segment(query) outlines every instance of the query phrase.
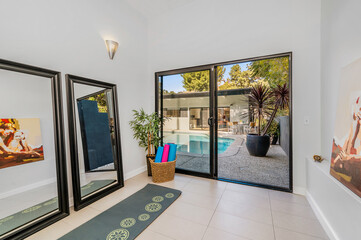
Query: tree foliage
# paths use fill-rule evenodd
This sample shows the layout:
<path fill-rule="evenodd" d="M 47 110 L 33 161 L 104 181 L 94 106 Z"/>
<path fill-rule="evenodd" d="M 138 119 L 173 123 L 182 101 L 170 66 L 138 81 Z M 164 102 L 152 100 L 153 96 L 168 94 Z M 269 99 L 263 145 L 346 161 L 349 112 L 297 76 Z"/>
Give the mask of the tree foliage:
<path fill-rule="evenodd" d="M 163 94 L 177 94 L 172 90 L 173 91 L 169 91 L 165 89 L 163 89 Z"/>
<path fill-rule="evenodd" d="M 218 67 L 217 68 L 217 77 L 218 81 L 223 80 L 224 78 L 224 76 L 226 69 L 224 66 L 220 66 Z"/>
<path fill-rule="evenodd" d="M 100 93 L 94 96 L 89 97 L 87 100 L 94 101 L 96 101 L 98 106 L 98 111 L 103 113 L 107 113 L 108 112 L 106 96 L 105 92 L 101 92 L 103 93 Z"/>
<path fill-rule="evenodd" d="M 271 88 L 268 86 L 259 83 L 252 87 L 249 97 L 250 104 L 250 110 L 249 114 L 257 118 L 256 122 L 258 126 L 258 134 L 263 136 L 268 133 L 275 118 L 277 113 L 280 110 L 284 110 L 288 108 L 289 102 L 289 89 L 287 84 L 281 85 L 276 86 L 278 87 Z M 262 130 L 260 129 L 264 126 Z"/>
<path fill-rule="evenodd" d="M 252 82 L 254 82 L 254 80 L 252 77 L 252 73 L 249 69 L 242 71 L 241 66 L 237 64 L 232 66 L 230 72 L 229 71 L 229 76 L 226 80 L 218 81 L 219 85 L 219 89 L 222 90 L 233 89 L 246 88 L 250 87 Z"/>
<path fill-rule="evenodd" d="M 210 75 L 209 71 L 200 71 L 196 72 L 192 72 L 181 74 L 181 75 L 183 79 L 183 87 L 187 90 L 185 91 L 194 92 L 198 92 L 209 91 L 209 81 Z M 217 75 L 218 79 L 223 79 L 225 71 L 225 67 L 221 66 L 217 68 Z"/>
<path fill-rule="evenodd" d="M 278 111 L 279 110 L 283 110 L 288 109 L 289 105 L 289 89 L 287 83 L 286 83 L 282 85 L 278 85 L 277 87 L 271 89 L 271 93 L 273 98 L 272 104 L 273 106 L 273 110 L 269 120 L 266 126 L 263 131 L 263 135 L 265 135 L 270 127 Z"/>
<path fill-rule="evenodd" d="M 254 80 L 250 85 L 250 87 L 254 87 L 259 84 L 260 84 L 269 88 L 270 86 L 269 82 L 264 79 L 256 79 L 258 80 Z"/>
<path fill-rule="evenodd" d="M 186 90 L 192 92 L 197 92 L 208 91 L 209 89 L 209 72 L 207 71 L 200 71 L 198 72 L 193 72 L 181 74 L 181 75 L 183 78 L 183 85 Z"/>
<path fill-rule="evenodd" d="M 257 84 L 251 88 L 251 91 L 249 96 L 249 100 L 251 104 L 251 114 L 255 117 L 257 118 L 258 131 L 258 135 L 261 135 L 261 124 L 263 120 L 264 119 L 269 116 L 271 111 L 272 111 L 272 104 L 271 100 L 272 96 L 272 93 L 270 88 L 261 84 Z"/>
<path fill-rule="evenodd" d="M 278 86 L 282 86 L 289 83 L 289 64 L 288 57 L 281 57 L 279 58 L 275 58 L 255 61 L 250 64 L 249 68 L 252 72 L 252 78 L 257 78 L 266 80 L 269 83 L 270 87 L 274 88 Z"/>
<path fill-rule="evenodd" d="M 222 66 L 217 67 L 217 71 L 218 87 L 220 90 L 235 89 L 255 87 L 256 85 L 261 84 L 271 88 L 275 88 L 278 86 L 282 86 L 289 83 L 289 62 L 288 57 L 280 57 L 276 58 L 253 61 L 248 65 L 247 69 L 242 69 L 240 65 L 236 64 L 232 66 L 228 77 L 224 77 L 226 68 Z M 183 87 L 190 92 L 200 92 L 209 90 L 209 71 L 200 71 L 198 72 L 193 72 L 182 74 L 183 80 Z"/>

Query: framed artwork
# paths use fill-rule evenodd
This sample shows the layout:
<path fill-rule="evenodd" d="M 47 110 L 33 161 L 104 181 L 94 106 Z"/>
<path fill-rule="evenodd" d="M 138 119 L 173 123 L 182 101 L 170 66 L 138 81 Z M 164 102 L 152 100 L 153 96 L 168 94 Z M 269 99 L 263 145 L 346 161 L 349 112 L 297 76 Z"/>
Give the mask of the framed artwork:
<path fill-rule="evenodd" d="M 0 239 L 22 239 L 69 215 L 68 191 L 67 187 L 66 164 L 64 139 L 60 76 L 59 72 L 0 59 L 0 82 L 1 90 L 0 99 L 1 105 L 0 128 L 0 202 L 1 209 L 0 214 Z"/>
<path fill-rule="evenodd" d="M 331 165 L 330 174 L 338 180 L 358 196 L 361 197 L 361 59 L 360 59 L 345 67 L 342 72 L 341 85 L 339 92 L 338 104 L 336 112 L 336 117 L 335 128 L 332 146 Z"/>
<path fill-rule="evenodd" d="M 39 161 L 44 160 L 44 153 L 42 139 L 41 135 L 40 120 L 39 118 L 32 118 L 17 119 L 13 118 L 9 119 L 4 119 L 0 119 L 0 169 Z"/>

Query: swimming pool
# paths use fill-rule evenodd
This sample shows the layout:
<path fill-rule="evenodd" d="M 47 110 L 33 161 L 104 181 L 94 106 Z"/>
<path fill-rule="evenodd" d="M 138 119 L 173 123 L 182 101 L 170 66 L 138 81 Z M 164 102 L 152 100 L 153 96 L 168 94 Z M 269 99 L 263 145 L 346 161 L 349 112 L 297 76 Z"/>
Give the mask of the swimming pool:
<path fill-rule="evenodd" d="M 177 146 L 177 151 L 180 152 L 200 154 L 209 154 L 210 148 L 210 139 L 208 135 L 202 134 L 180 133 L 168 133 L 164 132 L 163 141 L 165 143 L 175 143 Z M 230 145 L 236 140 L 228 138 L 218 138 L 218 154 L 225 152 Z"/>

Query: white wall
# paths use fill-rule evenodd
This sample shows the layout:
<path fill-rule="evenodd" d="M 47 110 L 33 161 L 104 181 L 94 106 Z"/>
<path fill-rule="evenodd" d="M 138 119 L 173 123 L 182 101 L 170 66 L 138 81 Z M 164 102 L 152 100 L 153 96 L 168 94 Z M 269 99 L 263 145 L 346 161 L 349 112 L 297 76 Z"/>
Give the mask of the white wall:
<path fill-rule="evenodd" d="M 75 1 L 69 0 L 58 1 L 50 0 L 36 0 L 32 1 L 19 0 L 15 1 L 3 1 L 0 8 L 0 58 L 59 71 L 62 72 L 64 113 L 65 125 L 67 126 L 67 118 L 65 105 L 66 101 L 64 75 L 67 73 L 118 84 L 119 113 L 121 122 L 122 147 L 124 172 L 126 176 L 142 168 L 145 163 L 144 152 L 133 139 L 131 130 L 128 123 L 131 118 L 131 110 L 143 107 L 149 111 L 149 100 L 153 91 L 144 87 L 147 70 L 147 25 L 146 20 L 123 1 L 115 0 L 100 1 L 94 0 L 79 0 Z M 113 62 L 108 58 L 104 41 L 109 38 L 119 42 L 119 47 Z M 69 148 L 68 131 L 66 126 L 65 130 L 67 153 L 69 186 L 71 185 L 70 176 Z"/>
<path fill-rule="evenodd" d="M 305 157 L 320 151 L 320 144 L 320 44 L 320 0 L 299 1 L 295 0 L 259 0 L 255 1 L 243 0 L 198 0 L 159 16 L 151 19 L 149 23 L 149 62 L 150 66 L 149 79 L 153 79 L 153 72 L 218 62 L 292 51 L 293 55 L 293 104 L 294 110 L 293 121 L 294 151 L 294 186 L 296 191 L 303 192 L 306 186 L 306 172 Z M 310 117 L 310 124 L 305 127 L 303 123 L 305 115 Z"/>
<path fill-rule="evenodd" d="M 332 139 L 334 132 L 334 126 L 336 114 L 336 109 L 338 98 L 338 88 L 342 87 L 341 78 L 341 69 L 361 58 L 361 33 L 360 28 L 361 16 L 358 12 L 361 8 L 361 2 L 357 0 L 347 0 L 343 1 L 333 0 L 322 0 L 322 46 L 321 50 L 322 54 L 322 89 L 321 93 L 322 115 L 322 153 L 325 157 L 330 158 L 331 154 Z"/>
<path fill-rule="evenodd" d="M 329 173 L 332 141 L 334 131 L 339 88 L 342 88 L 341 73 L 343 68 L 361 58 L 361 33 L 360 29 L 361 15 L 360 16 L 361 2 L 358 0 L 322 0 L 321 41 L 321 109 L 322 117 L 321 132 L 322 154 L 327 160 L 321 164 L 315 164 L 310 161 L 308 168 L 308 196 L 317 212 L 321 218 L 323 224 L 333 239 L 346 240 L 361 239 L 361 231 L 360 227 L 361 219 L 361 199 L 332 177 Z"/>
<path fill-rule="evenodd" d="M 91 78 L 118 84 L 119 112 L 121 121 L 123 161 L 126 177 L 145 166 L 144 152 L 133 139 L 128 123 L 131 117 L 131 110 L 142 107 L 151 112 L 154 108 L 154 72 L 166 70 L 290 51 L 293 51 L 293 86 L 294 186 L 296 191 L 302 192 L 307 185 L 308 196 L 332 238 L 346 240 L 361 237 L 361 231 L 357 223 L 361 222 L 360 199 L 332 178 L 328 173 L 329 161 L 317 165 L 310 161 L 305 162 L 305 157 L 321 152 L 328 160 L 330 155 L 341 69 L 361 57 L 361 33 L 359 25 L 361 18 L 359 11 L 361 4 L 359 0 L 222 0 L 204 0 L 190 1 L 159 16 L 153 15 L 148 21 L 122 0 L 109 0 L 105 1 L 87 0 L 70 1 L 38 0 L 31 1 L 20 0 L 3 3 L 0 9 L 0 58 L 6 59 Z M 113 61 L 108 59 L 104 43 L 104 38 L 112 38 L 121 44 Z M 305 115 L 310 118 L 310 125 L 303 125 Z M 70 171 L 69 152 L 67 152 L 68 166 Z M 65 133 L 68 144 L 67 126 Z M 64 90 L 64 102 L 66 98 Z"/>

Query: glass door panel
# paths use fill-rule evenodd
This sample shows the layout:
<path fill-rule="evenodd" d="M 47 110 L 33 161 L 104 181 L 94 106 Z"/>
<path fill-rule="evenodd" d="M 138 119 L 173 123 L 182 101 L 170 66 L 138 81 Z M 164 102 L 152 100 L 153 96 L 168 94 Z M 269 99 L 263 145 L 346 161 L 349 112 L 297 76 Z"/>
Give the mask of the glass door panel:
<path fill-rule="evenodd" d="M 287 55 L 286 57 L 279 57 L 262 60 L 258 60 L 217 66 L 216 72 L 222 72 L 223 74 L 217 76 L 217 134 L 217 167 L 218 178 L 286 189 L 290 188 L 289 168 L 290 159 L 289 152 L 290 140 L 289 136 L 290 132 L 289 123 L 289 103 L 290 99 L 288 95 L 289 81 L 289 59 Z M 258 112 L 255 104 L 250 96 L 253 87 L 260 87 L 271 92 L 278 90 L 280 86 L 287 86 L 283 89 L 285 94 L 285 105 L 281 107 L 276 105 L 276 99 L 274 94 L 265 101 L 263 111 L 261 115 L 261 121 L 259 121 Z M 248 134 L 257 134 L 259 126 L 262 134 L 264 132 L 268 135 L 270 140 L 269 149 L 265 156 L 255 156 L 248 150 L 249 146 L 254 147 L 256 143 L 248 142 Z M 277 108 L 274 119 L 272 120 L 272 113 Z M 272 121 L 270 126 L 266 131 L 268 121 Z"/>
<path fill-rule="evenodd" d="M 172 143 L 177 144 L 177 159 L 176 168 L 181 171 L 185 171 L 205 174 L 210 176 L 211 172 L 211 142 L 209 121 L 210 113 L 210 70 L 201 70 L 203 71 L 185 72 L 179 72 L 179 74 L 165 75 L 158 77 L 160 89 L 160 102 L 159 107 L 162 111 L 164 124 L 162 130 L 163 144 Z"/>

